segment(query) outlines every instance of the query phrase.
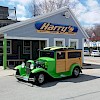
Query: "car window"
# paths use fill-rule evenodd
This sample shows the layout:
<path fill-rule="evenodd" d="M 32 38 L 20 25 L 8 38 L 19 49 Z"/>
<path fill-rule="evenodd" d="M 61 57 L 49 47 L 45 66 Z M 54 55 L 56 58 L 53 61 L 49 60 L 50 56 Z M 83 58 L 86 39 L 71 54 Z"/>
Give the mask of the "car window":
<path fill-rule="evenodd" d="M 58 52 L 57 55 L 57 59 L 65 59 L 65 52 Z"/>

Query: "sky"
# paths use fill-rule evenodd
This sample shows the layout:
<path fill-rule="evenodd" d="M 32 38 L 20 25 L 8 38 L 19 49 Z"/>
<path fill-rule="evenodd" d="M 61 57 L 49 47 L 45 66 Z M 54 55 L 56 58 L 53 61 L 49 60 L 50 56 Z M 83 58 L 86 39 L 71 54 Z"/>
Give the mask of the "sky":
<path fill-rule="evenodd" d="M 73 9 L 72 10 L 74 13 L 76 17 L 81 24 L 82 26 L 86 27 L 90 27 L 96 24 L 100 24 L 100 0 L 69 0 L 70 2 L 74 2 L 73 1 L 77 3 L 77 6 Z M 6 6 L 10 8 L 11 9 L 13 9 L 15 6 L 16 8 L 17 19 L 22 21 L 30 18 L 31 16 L 29 10 L 29 6 L 28 6 L 31 2 L 31 0 L 0 0 L 0 6 Z"/>

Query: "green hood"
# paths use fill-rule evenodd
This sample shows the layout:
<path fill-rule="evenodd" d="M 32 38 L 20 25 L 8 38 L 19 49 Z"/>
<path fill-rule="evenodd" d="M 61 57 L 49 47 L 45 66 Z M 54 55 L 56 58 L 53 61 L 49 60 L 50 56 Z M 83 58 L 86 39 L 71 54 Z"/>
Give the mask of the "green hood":
<path fill-rule="evenodd" d="M 55 59 L 54 58 L 46 57 L 41 57 L 36 60 L 38 60 L 49 61 L 55 61 Z"/>

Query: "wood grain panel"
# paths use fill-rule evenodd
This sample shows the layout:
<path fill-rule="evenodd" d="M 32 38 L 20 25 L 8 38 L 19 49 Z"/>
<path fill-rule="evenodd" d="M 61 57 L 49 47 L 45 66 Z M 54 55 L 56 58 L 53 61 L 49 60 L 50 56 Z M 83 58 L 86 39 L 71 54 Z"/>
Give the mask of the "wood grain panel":
<path fill-rule="evenodd" d="M 56 63 L 56 71 L 57 73 L 61 72 L 65 72 L 65 66 L 66 62 L 65 64 L 66 60 L 65 59 L 63 60 L 57 60 Z"/>

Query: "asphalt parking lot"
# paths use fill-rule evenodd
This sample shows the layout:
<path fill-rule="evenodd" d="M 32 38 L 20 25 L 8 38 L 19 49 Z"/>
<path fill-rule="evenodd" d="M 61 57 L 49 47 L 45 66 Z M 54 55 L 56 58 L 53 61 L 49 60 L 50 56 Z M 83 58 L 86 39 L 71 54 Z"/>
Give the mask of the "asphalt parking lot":
<path fill-rule="evenodd" d="M 100 61 L 100 60 L 97 60 L 98 58 L 90 58 L 86 57 L 85 59 L 89 59 L 85 61 L 89 62 L 88 63 L 92 60 L 91 64 L 90 64 L 83 66 L 83 72 L 78 78 L 74 78 L 70 77 L 64 79 L 56 80 L 51 81 L 39 87 L 34 85 L 32 87 L 32 84 L 24 82 L 20 82 L 16 80 L 16 79 L 13 75 L 3 76 L 0 77 L 0 100 L 100 100 L 100 64 L 94 64 L 96 59 L 97 62 L 98 61 Z"/>

